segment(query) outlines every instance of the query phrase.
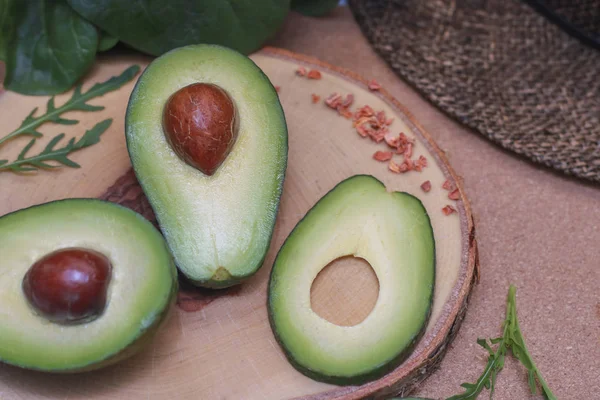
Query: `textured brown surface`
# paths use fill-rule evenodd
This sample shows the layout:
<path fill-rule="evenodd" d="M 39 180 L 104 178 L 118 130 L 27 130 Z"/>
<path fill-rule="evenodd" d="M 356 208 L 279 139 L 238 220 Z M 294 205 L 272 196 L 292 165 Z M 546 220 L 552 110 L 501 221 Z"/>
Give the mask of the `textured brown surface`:
<path fill-rule="evenodd" d="M 510 282 L 518 286 L 517 305 L 521 323 L 530 351 L 559 399 L 595 399 L 600 391 L 600 251 L 597 245 L 600 240 L 600 189 L 572 178 L 567 178 L 532 164 L 504 151 L 478 135 L 458 125 L 428 103 L 394 74 L 369 46 L 347 9 L 338 9 L 329 17 L 317 20 L 296 15 L 291 16 L 279 37 L 272 44 L 310 55 L 378 80 L 400 101 L 406 105 L 448 155 L 457 173 L 463 176 L 466 192 L 470 196 L 477 224 L 481 266 L 481 281 L 475 288 L 471 297 L 469 309 L 461 329 L 437 372 L 422 384 L 416 394 L 437 398 L 457 393 L 462 382 L 476 379 L 485 364 L 485 354 L 475 342 L 478 337 L 498 335 L 505 310 L 505 298 Z M 529 396 L 524 369 L 510 359 L 498 380 L 494 400 L 514 400 L 540 397 Z"/>
<path fill-rule="evenodd" d="M 565 173 L 600 182 L 600 81 L 600 51 L 571 36 L 520 0 L 455 1 L 439 0 L 349 0 L 354 15 L 375 49 L 395 71 L 433 103 L 457 120 L 502 146 L 534 161 Z M 580 4 L 586 10 L 593 8 Z"/>

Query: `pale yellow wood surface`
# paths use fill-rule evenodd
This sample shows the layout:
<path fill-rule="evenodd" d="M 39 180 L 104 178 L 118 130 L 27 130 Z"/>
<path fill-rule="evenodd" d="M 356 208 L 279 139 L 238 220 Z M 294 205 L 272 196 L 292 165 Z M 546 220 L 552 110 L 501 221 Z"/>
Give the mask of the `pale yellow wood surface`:
<path fill-rule="evenodd" d="M 257 54 L 252 57 L 280 90 L 289 130 L 289 161 L 283 196 L 271 248 L 262 269 L 237 292 L 217 299 L 198 312 L 185 312 L 176 307 L 152 344 L 138 356 L 102 371 L 72 376 L 60 376 L 27 371 L 0 364 L 0 399 L 284 399 L 332 391 L 337 387 L 313 381 L 292 369 L 276 343 L 269 325 L 266 310 L 266 290 L 269 272 L 275 255 L 288 233 L 311 206 L 340 180 L 357 173 L 372 174 L 384 182 L 389 189 L 406 191 L 421 198 L 430 215 L 436 240 L 437 266 L 435 300 L 431 320 L 426 334 L 413 354 L 413 358 L 431 342 L 444 323 L 449 311 L 457 303 L 456 290 L 460 284 L 459 273 L 467 245 L 459 215 L 444 216 L 440 209 L 447 204 L 454 204 L 464 214 L 464 209 L 447 198 L 447 192 L 441 188 L 446 172 L 405 117 L 382 97 L 367 90 L 339 74 L 323 72 L 323 80 L 308 80 L 293 74 L 299 62 L 270 54 Z M 78 135 L 105 117 L 115 119 L 99 144 L 72 156 L 83 168 L 40 172 L 31 176 L 0 173 L 0 215 L 35 204 L 67 197 L 97 197 L 130 167 L 124 139 L 124 115 L 133 83 L 92 103 L 107 106 L 103 112 L 69 115 L 81 119 L 81 124 L 67 127 L 44 126 L 39 130 L 48 134 L 65 131 L 68 135 Z M 351 121 L 340 117 L 321 103 L 311 104 L 311 93 L 317 94 L 324 98 L 333 92 L 355 94 L 355 106 L 367 104 L 396 118 L 390 129 L 417 137 L 415 155 L 424 154 L 430 165 L 421 173 L 393 174 L 387 170 L 387 163 L 377 163 L 371 156 L 377 150 L 385 150 L 385 146 L 360 138 L 353 129 Z M 355 262 L 340 261 L 322 273 L 313 287 L 313 305 L 319 314 L 343 324 L 356 323 L 365 317 L 376 300 L 376 280 L 370 269 Z M 2 134 L 16 128 L 34 105 L 44 109 L 47 98 L 25 97 L 4 91 L 0 96 L 0 125 Z M 84 87 L 119 73 L 132 62 L 147 63 L 146 59 L 101 60 Z M 0 149 L 0 158 L 14 157 L 27 140 L 22 137 Z M 432 182 L 433 190 L 426 194 L 418 187 L 425 179 Z M 67 97 L 61 95 L 57 104 Z"/>

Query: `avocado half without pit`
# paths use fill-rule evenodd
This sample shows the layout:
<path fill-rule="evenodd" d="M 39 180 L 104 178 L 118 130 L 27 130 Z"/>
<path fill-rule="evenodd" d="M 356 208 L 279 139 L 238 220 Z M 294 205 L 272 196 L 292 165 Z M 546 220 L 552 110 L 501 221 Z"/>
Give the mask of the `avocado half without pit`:
<path fill-rule="evenodd" d="M 151 223 L 135 212 L 111 203 L 90 199 L 69 199 L 43 204 L 9 214 L 0 218 L 0 255 L 0 314 L 3 322 L 0 326 L 0 361 L 25 368 L 54 372 L 76 372 L 94 370 L 117 362 L 134 354 L 149 342 L 164 320 L 174 300 L 177 289 L 176 269 L 164 239 Z"/>
<path fill-rule="evenodd" d="M 127 146 L 135 173 L 153 209 L 179 270 L 193 283 L 199 286 L 221 288 L 237 284 L 252 275 L 261 267 L 270 244 L 280 200 L 287 162 L 287 126 L 277 93 L 266 75 L 247 57 L 228 48 L 212 45 L 194 45 L 175 49 L 154 60 L 140 77 L 130 97 L 126 118 Z"/>
<path fill-rule="evenodd" d="M 402 192 L 388 192 L 383 184 L 374 177 L 359 175 L 344 180 L 322 198 L 296 226 L 279 251 L 271 273 L 268 292 L 268 311 L 273 332 L 293 366 L 306 375 L 316 380 L 339 384 L 360 384 L 380 377 L 398 366 L 407 356 L 424 331 L 428 320 L 433 299 L 435 276 L 435 248 L 433 232 L 427 212 L 422 204 L 415 196 Z M 311 285 L 321 270 L 332 261 L 345 256 L 361 257 L 370 263 L 378 278 L 380 290 L 375 306 L 366 319 L 354 326 L 338 326 L 321 317 L 312 310 L 310 294 Z"/>

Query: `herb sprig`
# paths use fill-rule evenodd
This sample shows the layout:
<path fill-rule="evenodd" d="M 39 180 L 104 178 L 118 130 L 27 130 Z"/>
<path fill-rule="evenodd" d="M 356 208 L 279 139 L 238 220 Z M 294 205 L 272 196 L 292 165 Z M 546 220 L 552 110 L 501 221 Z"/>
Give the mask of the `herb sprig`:
<path fill-rule="evenodd" d="M 488 361 L 482 374 L 475 383 L 464 383 L 460 385 L 466 389 L 463 393 L 451 397 L 446 400 L 475 400 L 485 387 L 490 390 L 490 400 L 493 395 L 496 378 L 498 374 L 504 366 L 505 357 L 508 350 L 524 365 L 528 372 L 528 381 L 532 394 L 537 394 L 537 387 L 536 380 L 541 385 L 542 393 L 547 400 L 556 400 L 556 396 L 552 392 L 534 362 L 526 347 L 523 335 L 518 322 L 516 306 L 516 288 L 512 284 L 509 289 L 507 300 L 506 318 L 503 324 L 503 333 L 502 337 L 490 339 L 489 342 L 485 339 L 478 339 L 477 343 L 486 349 L 489 354 Z M 497 345 L 495 351 L 491 346 Z"/>
<path fill-rule="evenodd" d="M 99 142 L 101 134 L 105 132 L 112 122 L 112 119 L 106 119 L 99 123 L 89 130 L 77 141 L 73 137 L 63 148 L 54 148 L 66 135 L 62 133 L 54 137 L 40 153 L 30 157 L 26 157 L 26 154 L 34 144 L 36 139 L 32 139 L 22 150 L 15 161 L 8 163 L 8 160 L 0 160 L 0 171 L 8 170 L 15 172 L 28 172 L 37 170 L 43 168 L 49 169 L 58 167 L 58 165 L 47 164 L 48 161 L 54 161 L 66 166 L 79 169 L 80 165 L 69 159 L 68 155 L 73 152 L 90 146 Z"/>
<path fill-rule="evenodd" d="M 47 122 L 51 122 L 64 125 L 73 125 L 78 123 L 77 120 L 61 118 L 61 115 L 69 111 L 100 111 L 105 107 L 92 105 L 87 103 L 91 99 L 101 96 L 108 92 L 116 90 L 120 88 L 138 74 L 140 67 L 135 64 L 126 69 L 121 75 L 112 77 L 106 81 L 95 84 L 89 90 L 84 93 L 81 92 L 82 84 L 78 85 L 75 89 L 72 96 L 69 100 L 59 107 L 55 107 L 55 96 L 51 97 L 48 101 L 45 114 L 35 117 L 38 107 L 34 108 L 17 129 L 0 139 L 0 145 L 9 140 L 21 135 L 30 135 L 36 138 L 42 137 L 41 133 L 37 131 L 38 127 Z"/>
<path fill-rule="evenodd" d="M 71 160 L 68 156 L 75 151 L 94 145 L 100 141 L 100 137 L 111 125 L 113 119 L 106 119 L 98 123 L 78 140 L 72 138 L 62 147 L 56 147 L 66 135 L 61 133 L 53 137 L 43 150 L 37 154 L 31 156 L 27 155 L 37 140 L 44 135 L 37 130 L 42 124 L 49 122 L 62 125 L 72 125 L 77 124 L 79 120 L 63 118 L 63 114 L 70 111 L 84 111 L 88 112 L 104 110 L 103 106 L 92 105 L 87 102 L 92 99 L 118 89 L 135 77 L 140 70 L 140 66 L 135 65 L 129 67 L 120 75 L 94 85 L 90 89 L 83 93 L 80 84 L 76 87 L 70 99 L 61 106 L 56 107 L 54 96 L 49 99 L 47 105 L 45 113 L 36 117 L 37 107 L 29 114 L 17 129 L 0 139 L 0 145 L 9 140 L 26 135 L 33 137 L 21 151 L 15 160 L 11 162 L 6 159 L 0 159 L 0 172 L 29 172 L 41 169 L 52 169 L 62 165 L 73 168 L 79 168 L 80 165 Z"/>

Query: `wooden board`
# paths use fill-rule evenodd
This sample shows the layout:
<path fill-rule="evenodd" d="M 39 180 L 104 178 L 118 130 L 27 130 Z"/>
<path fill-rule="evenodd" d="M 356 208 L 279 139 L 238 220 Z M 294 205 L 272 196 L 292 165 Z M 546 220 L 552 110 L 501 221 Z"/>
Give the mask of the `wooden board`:
<path fill-rule="evenodd" d="M 175 308 L 151 345 L 140 354 L 115 366 L 96 372 L 74 375 L 57 375 L 26 371 L 0 363 L 0 399 L 279 399 L 300 398 L 323 399 L 353 399 L 371 395 L 376 398 L 409 392 L 436 367 L 464 317 L 469 292 L 477 276 L 477 250 L 471 213 L 460 180 L 450 167 L 443 153 L 404 108 L 384 90 L 369 91 L 365 80 L 351 73 L 306 57 L 275 49 L 265 49 L 252 57 L 279 89 L 289 129 L 289 160 L 283 195 L 272 244 L 263 268 L 242 286 L 217 292 L 192 288 L 184 283 Z M 385 183 L 389 190 L 402 190 L 417 196 L 422 200 L 431 218 L 436 242 L 437 269 L 434 305 L 427 331 L 409 358 L 394 371 L 382 379 L 360 386 L 341 387 L 313 381 L 292 368 L 275 341 L 268 322 L 266 310 L 266 287 L 274 256 L 291 229 L 315 202 L 342 179 L 358 173 L 374 175 Z M 132 207 L 152 220 L 153 215 L 130 169 L 123 130 L 125 109 L 134 82 L 93 102 L 107 107 L 103 112 L 67 114 L 81 120 L 80 124 L 70 127 L 45 125 L 40 130 L 48 134 L 62 132 L 77 136 L 103 118 L 112 117 L 114 122 L 99 144 L 72 156 L 83 168 L 39 172 L 32 176 L 0 173 L 0 215 L 35 204 L 70 197 L 99 197 Z M 422 172 L 392 174 L 385 163 L 375 161 L 372 156 L 376 150 L 386 150 L 386 143 L 375 143 L 358 135 L 349 120 L 339 116 L 321 102 L 311 103 L 311 93 L 324 98 L 334 92 L 355 95 L 355 106 L 369 105 L 395 118 L 390 128 L 416 139 L 415 156 L 424 155 L 430 163 Z M 377 300 L 377 280 L 370 268 L 354 260 L 340 260 L 324 270 L 316 280 L 311 292 L 313 307 L 319 314 L 339 324 L 353 325 L 366 316 Z M 29 97 L 3 91 L 0 95 L 0 119 L 3 133 L 16 128 L 33 107 L 44 108 L 47 98 Z M 145 66 L 151 60 L 138 56 L 103 57 L 87 79 L 84 88 L 117 74 L 133 62 Z M 320 70 L 324 77 L 319 80 L 309 80 L 294 74 L 299 65 Z M 20 137 L 0 149 L 0 156 L 15 156 L 27 140 Z M 460 189 L 460 201 L 451 201 L 441 186 L 447 178 Z M 451 203 L 459 212 L 446 217 L 440 209 Z M 419 187 L 426 179 L 432 182 L 432 192 L 424 193 Z M 57 97 L 57 104 L 67 98 L 68 94 Z"/>

